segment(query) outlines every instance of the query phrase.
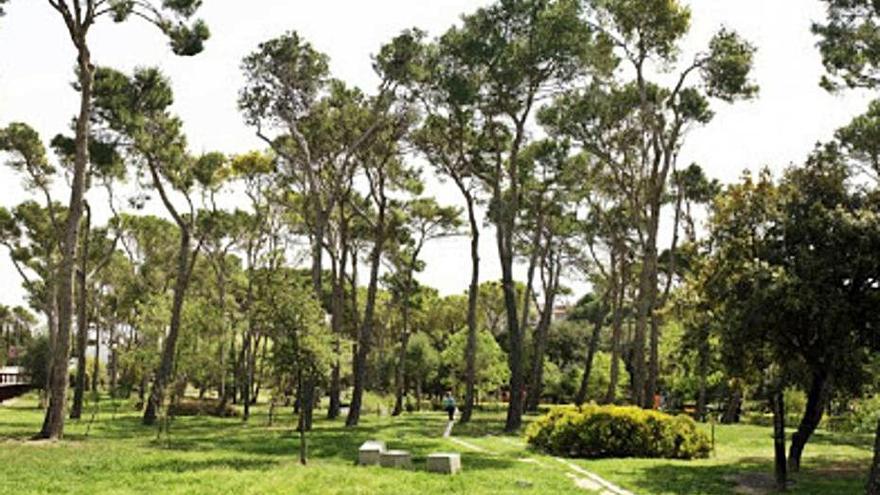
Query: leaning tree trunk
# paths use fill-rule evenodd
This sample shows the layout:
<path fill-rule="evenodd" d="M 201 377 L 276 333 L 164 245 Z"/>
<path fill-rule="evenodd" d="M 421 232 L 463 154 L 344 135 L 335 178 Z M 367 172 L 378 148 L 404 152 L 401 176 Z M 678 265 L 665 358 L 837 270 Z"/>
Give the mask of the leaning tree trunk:
<path fill-rule="evenodd" d="M 69 353 L 73 306 L 73 279 L 76 262 L 79 226 L 83 212 L 83 199 L 85 187 L 86 169 L 90 160 L 89 149 L 90 122 L 92 111 L 92 92 L 95 68 L 91 63 L 90 52 L 86 43 L 86 32 L 81 32 L 73 39 L 78 51 L 78 79 L 80 94 L 80 110 L 76 121 L 75 140 L 75 155 L 71 186 L 71 194 L 62 247 L 63 251 L 58 278 L 58 329 L 54 344 L 51 350 L 51 360 L 49 382 L 49 403 L 41 430 L 37 437 L 49 439 L 60 439 L 63 435 L 68 375 L 67 365 Z"/>
<path fill-rule="evenodd" d="M 470 245 L 471 251 L 471 278 L 468 295 L 467 330 L 466 357 L 465 398 L 460 419 L 460 423 L 466 423 L 470 421 L 475 402 L 476 374 L 477 321 L 477 307 L 479 292 L 479 268 L 480 264 L 479 249 L 479 225 L 476 217 L 473 197 L 468 193 L 466 188 L 462 185 L 460 187 L 466 199 L 470 227 L 471 241 Z"/>
<path fill-rule="evenodd" d="M 866 490 L 866 495 L 880 495 L 880 420 L 878 420 L 877 430 L 876 432 L 874 448 L 874 457 L 870 472 Z"/>
<path fill-rule="evenodd" d="M 599 315 L 594 323 L 593 329 L 590 340 L 584 366 L 584 370 L 580 385 L 575 397 L 575 403 L 579 406 L 585 402 L 594 359 L 597 352 L 602 328 L 605 321 L 605 310 L 607 306 L 608 295 L 612 292 L 607 290 L 603 298 L 602 307 Z"/>
<path fill-rule="evenodd" d="M 552 322 L 553 309 L 559 285 L 559 276 L 561 265 L 558 255 L 550 250 L 549 259 L 543 262 L 548 269 L 545 275 L 550 284 L 544 283 L 545 296 L 543 309 L 534 337 L 534 341 L 529 391 L 527 397 L 527 409 L 534 412 L 538 410 L 543 391 L 544 358 L 549 328 Z"/>
<path fill-rule="evenodd" d="M 151 392 L 144 413 L 142 421 L 146 425 L 154 425 L 156 421 L 158 412 L 163 405 L 166 387 L 173 373 L 174 362 L 181 323 L 182 312 L 186 291 L 189 283 L 191 262 L 190 243 L 190 233 L 188 228 L 181 226 L 180 231 L 180 242 L 177 263 L 177 271 L 174 289 L 170 324 L 168 333 L 165 339 L 161 363 L 155 375 Z"/>
<path fill-rule="evenodd" d="M 830 392 L 830 379 L 827 373 L 823 371 L 815 371 L 812 377 L 812 382 L 808 394 L 806 407 L 797 431 L 793 433 L 788 462 L 789 471 L 793 473 L 799 472 L 801 458 L 806 444 L 820 424 Z"/>
<path fill-rule="evenodd" d="M 77 332 L 76 353 L 77 363 L 73 401 L 70 414 L 70 419 L 80 419 L 82 414 L 86 381 L 86 354 L 88 339 L 88 310 L 87 305 L 88 299 L 86 273 L 87 268 L 89 237 L 90 223 L 88 205 L 85 203 L 82 230 L 80 234 L 81 245 L 79 256 L 80 260 L 76 275 L 76 286 L 77 306 L 76 310 L 77 326 Z"/>
<path fill-rule="evenodd" d="M 370 278 L 364 312 L 364 317 L 358 333 L 357 348 L 353 365 L 354 383 L 354 389 L 348 415 L 346 419 L 346 426 L 351 427 L 358 425 L 361 413 L 363 394 L 365 389 L 367 377 L 367 359 L 370 349 L 374 324 L 374 317 L 378 287 L 379 271 L 382 251 L 384 247 L 385 209 L 384 205 L 379 208 L 379 215 L 376 232 L 377 234 L 370 257 Z"/>

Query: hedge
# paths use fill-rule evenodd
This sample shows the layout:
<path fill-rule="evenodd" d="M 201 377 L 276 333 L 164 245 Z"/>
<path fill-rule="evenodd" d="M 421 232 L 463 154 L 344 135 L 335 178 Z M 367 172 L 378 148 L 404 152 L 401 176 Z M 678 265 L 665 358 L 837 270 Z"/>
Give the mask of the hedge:
<path fill-rule="evenodd" d="M 689 417 L 683 415 L 675 416 L 659 412 L 632 407 L 602 406 L 591 404 L 579 407 L 569 406 L 557 407 L 530 425 L 526 433 L 527 441 L 531 446 L 556 455 L 585 458 L 609 458 L 628 457 L 690 459 L 707 457 L 711 449 L 710 441 L 706 434 L 698 430 L 695 422 Z"/>

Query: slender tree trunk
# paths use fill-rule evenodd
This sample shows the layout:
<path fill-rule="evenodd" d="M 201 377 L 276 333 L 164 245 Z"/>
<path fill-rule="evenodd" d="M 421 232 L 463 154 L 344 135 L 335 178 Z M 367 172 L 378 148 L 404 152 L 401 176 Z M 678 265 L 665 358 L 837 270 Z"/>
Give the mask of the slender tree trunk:
<path fill-rule="evenodd" d="M 874 449 L 874 456 L 869 475 L 866 491 L 866 495 L 880 495 L 880 420 L 878 420 L 877 431 L 876 430 Z"/>
<path fill-rule="evenodd" d="M 621 344 L 623 329 L 623 307 L 626 300 L 626 288 L 628 276 L 628 266 L 626 260 L 626 253 L 621 251 L 619 254 L 619 269 L 615 286 L 613 318 L 612 327 L 611 357 L 609 386 L 604 398 L 603 402 L 607 404 L 613 404 L 616 400 L 616 395 L 619 382 L 620 368 Z"/>
<path fill-rule="evenodd" d="M 508 360 L 511 373 L 509 382 L 510 396 L 505 427 L 505 431 L 513 432 L 521 428 L 524 403 L 523 399 L 524 383 L 523 356 L 523 340 L 517 316 L 517 303 L 515 283 L 513 275 L 513 262 L 512 239 L 510 234 L 505 233 L 503 228 L 497 226 L 499 242 L 499 251 L 502 268 L 502 283 L 507 319 L 507 326 L 510 342 Z"/>
<path fill-rule="evenodd" d="M 787 477 L 785 425 L 785 411 L 783 390 L 780 388 L 773 392 L 771 403 L 773 413 L 774 445 L 774 458 L 776 486 L 778 491 L 785 491 L 787 487 Z"/>
<path fill-rule="evenodd" d="M 304 412 L 306 408 L 301 406 L 299 409 L 298 430 L 299 434 L 299 458 L 301 465 L 307 465 L 308 451 Z M 301 369 L 297 371 L 298 395 L 298 402 L 302 404 L 303 398 L 303 389 L 304 383 L 302 370 Z"/>
<path fill-rule="evenodd" d="M 362 400 L 367 378 L 367 360 L 370 348 L 374 324 L 374 318 L 378 285 L 379 270 L 385 238 L 385 223 L 386 205 L 383 198 L 383 203 L 379 206 L 377 225 L 375 231 L 374 244 L 370 257 L 370 277 L 363 320 L 358 332 L 357 347 L 354 362 L 354 387 L 352 399 L 346 421 L 346 426 L 357 426 L 361 414 Z"/>
<path fill-rule="evenodd" d="M 91 62 L 89 49 L 86 43 L 86 32 L 81 32 L 73 38 L 78 51 L 78 79 L 80 94 L 80 110 L 76 121 L 75 144 L 76 148 L 71 186 L 71 194 L 62 247 L 63 251 L 58 278 L 58 332 L 51 353 L 49 403 L 41 430 L 37 437 L 49 439 L 60 439 L 63 435 L 68 377 L 68 361 L 73 308 L 73 279 L 75 270 L 79 228 L 83 210 L 83 199 L 85 187 L 86 171 L 90 160 L 89 155 L 90 122 L 92 111 L 92 92 L 95 69 Z"/>
<path fill-rule="evenodd" d="M 471 238 L 471 279 L 468 294 L 468 305 L 467 320 L 468 330 L 466 349 L 466 382 L 465 399 L 460 419 L 460 423 L 467 423 L 471 420 L 475 399 L 476 375 L 477 319 L 477 307 L 479 292 L 479 269 L 480 265 L 479 248 L 479 240 L 480 236 L 479 225 L 476 217 L 474 199 L 463 184 L 459 186 L 466 199 Z"/>
<path fill-rule="evenodd" d="M 604 295 L 601 309 L 599 315 L 594 323 L 593 329 L 590 340 L 584 366 L 584 371 L 580 385 L 575 397 L 575 403 L 579 406 L 585 402 L 594 359 L 597 352 L 602 328 L 605 321 L 607 303 L 612 290 L 606 290 Z"/>
<path fill-rule="evenodd" d="M 335 358 L 332 366 L 329 395 L 328 419 L 335 419 L 340 416 L 341 404 L 341 343 L 343 328 L 344 294 L 345 269 L 347 262 L 347 239 L 346 228 L 342 228 L 340 243 L 342 247 L 339 260 L 334 259 L 332 264 L 333 274 L 333 285 L 331 325 L 334 337 L 334 352 Z"/>
<path fill-rule="evenodd" d="M 73 402 L 70 414 L 70 419 L 77 420 L 81 418 L 83 407 L 87 368 L 86 356 L 88 337 L 88 313 L 87 268 L 90 222 L 90 212 L 87 204 L 84 205 L 83 225 L 80 234 L 80 247 L 78 268 L 76 272 L 76 293 L 77 305 L 76 309 L 77 329 L 76 351 L 77 363 Z"/>
<path fill-rule="evenodd" d="M 805 447 L 809 439 L 818 427 L 823 415 L 831 389 L 830 378 L 825 371 L 817 371 L 812 374 L 812 382 L 808 394 L 806 408 L 798 429 L 793 435 L 789 455 L 788 463 L 789 471 L 793 473 L 799 472 L 801 458 Z"/>
<path fill-rule="evenodd" d="M 544 360 L 548 332 L 551 324 L 555 299 L 559 285 L 559 277 L 561 266 L 561 261 L 551 249 L 545 261 L 546 271 L 545 279 L 550 282 L 544 284 L 544 303 L 538 324 L 535 330 L 530 381 L 527 397 L 527 409 L 533 412 L 537 411 L 543 392 L 543 382 Z"/>
<path fill-rule="evenodd" d="M 406 357 L 409 339 L 409 318 L 410 314 L 409 307 L 409 294 L 411 282 L 408 279 L 407 284 L 406 293 L 404 297 L 402 313 L 402 329 L 399 354 L 395 377 L 395 404 L 392 412 L 392 416 L 397 416 L 403 413 L 403 401 L 405 393 Z M 410 269 L 414 269 L 411 265 Z"/>
<path fill-rule="evenodd" d="M 697 411 L 700 421 L 705 421 L 707 414 L 707 384 L 708 380 L 710 355 L 709 344 L 708 327 L 704 324 L 699 330 L 698 355 L 698 386 Z"/>
<path fill-rule="evenodd" d="M 110 395 L 113 399 L 116 397 L 118 366 L 118 358 L 116 337 L 117 333 L 115 317 L 111 320 L 109 328 L 108 345 L 109 356 L 108 369 L 110 388 Z"/>
<path fill-rule="evenodd" d="M 159 409 L 163 406 L 165 395 L 165 389 L 172 375 L 180 329 L 182 313 L 186 292 L 189 284 L 191 264 L 190 239 L 189 229 L 181 226 L 180 231 L 180 242 L 178 254 L 176 279 L 174 289 L 170 325 L 164 344 L 161 363 L 155 375 L 149 399 L 142 420 L 144 425 L 155 425 Z"/>
<path fill-rule="evenodd" d="M 100 324 L 96 324 L 95 327 L 95 359 L 93 364 L 91 391 L 97 395 L 99 383 L 100 363 L 100 349 L 101 329 Z"/>

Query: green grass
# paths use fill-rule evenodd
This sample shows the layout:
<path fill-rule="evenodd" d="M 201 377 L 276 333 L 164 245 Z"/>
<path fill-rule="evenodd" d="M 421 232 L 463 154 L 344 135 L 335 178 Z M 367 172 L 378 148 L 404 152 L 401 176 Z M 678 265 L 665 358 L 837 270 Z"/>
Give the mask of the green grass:
<path fill-rule="evenodd" d="M 358 429 L 346 429 L 341 422 L 318 421 L 310 437 L 310 464 L 304 468 L 297 461 L 298 441 L 289 410 L 270 428 L 262 407 L 246 426 L 236 419 L 176 418 L 170 437 L 157 441 L 155 429 L 141 426 L 137 412 L 120 407 L 114 415 L 110 401 L 105 401 L 87 436 L 88 420 L 68 423 L 64 443 L 28 442 L 28 437 L 38 430 L 43 415 L 31 397 L 0 407 L 0 493 L 101 493 L 164 494 L 168 493 L 311 494 L 580 494 L 590 493 L 574 485 L 568 468 L 555 460 L 524 448 L 521 438 L 499 436 L 504 413 L 492 412 L 479 414 L 471 424 L 456 426 L 455 436 L 485 449 L 486 453 L 472 452 L 441 437 L 446 422 L 442 413 L 409 414 L 401 418 L 366 416 Z M 737 473 L 770 472 L 770 441 L 767 428 L 741 426 L 719 428 L 717 457 L 693 462 L 629 459 L 573 462 L 639 494 L 733 494 L 735 483 L 726 480 Z M 823 433 L 807 449 L 804 471 L 792 493 L 859 493 L 870 454 L 870 437 L 832 436 Z M 414 456 L 413 472 L 354 466 L 358 446 L 367 439 L 382 439 L 392 447 L 410 450 Z M 425 455 L 437 451 L 461 451 L 465 471 L 454 478 L 425 472 Z"/>

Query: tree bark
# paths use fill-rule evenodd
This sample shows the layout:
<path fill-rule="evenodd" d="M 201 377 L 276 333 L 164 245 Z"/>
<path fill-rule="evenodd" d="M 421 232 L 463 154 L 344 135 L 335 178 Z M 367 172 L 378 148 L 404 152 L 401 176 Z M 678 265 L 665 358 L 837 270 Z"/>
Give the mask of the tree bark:
<path fill-rule="evenodd" d="M 628 266 L 626 260 L 626 253 L 621 251 L 619 254 L 619 261 L 620 267 L 617 273 L 617 278 L 615 286 L 614 303 L 614 312 L 612 326 L 611 358 L 609 386 L 603 401 L 606 404 L 613 404 L 616 400 L 616 395 L 619 382 L 620 359 L 623 328 L 623 306 L 625 302 L 626 292 L 626 283 L 628 276 Z"/>
<path fill-rule="evenodd" d="M 785 425 L 785 412 L 783 391 L 779 389 L 773 392 L 771 403 L 773 413 L 774 445 L 774 458 L 776 486 L 778 491 L 785 491 L 787 488 L 787 477 Z"/>
<path fill-rule="evenodd" d="M 74 167 L 71 185 L 71 194 L 62 246 L 63 250 L 58 279 L 58 329 L 56 338 L 51 350 L 51 363 L 49 381 L 49 403 L 41 430 L 37 437 L 48 439 L 59 439 L 63 437 L 64 421 L 64 413 L 68 380 L 68 362 L 73 306 L 73 278 L 75 269 L 79 228 L 83 210 L 86 170 L 90 160 L 89 153 L 90 123 L 92 111 L 92 92 L 95 69 L 91 62 L 90 52 L 86 42 L 86 30 L 81 29 L 79 33 L 70 32 L 78 51 L 78 79 L 80 94 L 80 110 L 76 122 Z"/>
<path fill-rule="evenodd" d="M 387 203 L 383 197 L 378 209 L 378 217 L 374 234 L 374 244 L 370 256 L 370 276 L 363 320 L 358 333 L 357 348 L 353 365 L 354 383 L 354 389 L 348 415 L 346 419 L 346 426 L 351 427 L 358 425 L 361 413 L 362 401 L 367 379 L 367 358 L 370 350 L 373 330 L 380 264 L 386 233 L 385 219 Z"/>
<path fill-rule="evenodd" d="M 593 329 L 590 340 L 584 366 L 584 371 L 580 385 L 575 397 L 575 404 L 579 406 L 585 402 L 594 359 L 597 352 L 602 328 L 605 321 L 605 310 L 607 306 L 608 298 L 612 291 L 608 289 L 603 297 L 602 305 L 599 316 L 594 323 Z"/>
<path fill-rule="evenodd" d="M 81 244 L 80 248 L 78 268 L 76 272 L 76 288 L 77 304 L 76 308 L 77 330 L 76 355 L 77 363 L 73 401 L 69 419 L 76 420 L 81 418 L 83 406 L 86 381 L 86 355 L 88 336 L 88 312 L 87 303 L 88 299 L 87 282 L 87 268 L 90 222 L 90 217 L 88 205 L 84 205 L 83 225 L 79 236 Z"/>
<path fill-rule="evenodd" d="M 149 399 L 142 420 L 144 425 L 154 425 L 157 418 L 158 411 L 162 406 L 164 401 L 165 389 L 172 375 L 177 343 L 179 336 L 184 299 L 189 284 L 191 264 L 190 242 L 190 233 L 188 228 L 180 227 L 180 243 L 178 252 L 176 281 L 174 287 L 170 326 L 164 344 L 161 364 L 155 375 Z"/>
<path fill-rule="evenodd" d="M 527 410 L 534 412 L 538 410 L 543 391 L 544 356 L 546 348 L 547 335 L 552 321 L 553 309 L 559 285 L 559 275 L 561 262 L 556 254 L 551 249 L 548 258 L 545 262 L 548 268 L 546 278 L 550 282 L 544 286 L 545 295 L 544 303 L 538 324 L 535 331 L 530 382 L 530 386 L 527 396 Z"/>
<path fill-rule="evenodd" d="M 808 394 L 806 407 L 797 431 L 793 435 L 789 453 L 788 466 L 790 472 L 795 473 L 799 472 L 801 458 L 805 447 L 809 439 L 818 427 L 821 421 L 830 392 L 830 378 L 825 371 L 815 371 L 812 376 L 812 381 Z"/>
<path fill-rule="evenodd" d="M 477 325 L 477 307 L 479 292 L 479 270 L 480 266 L 479 247 L 479 240 L 480 236 L 479 225 L 476 217 L 474 199 L 462 182 L 459 187 L 465 197 L 467 208 L 471 239 L 470 245 L 471 263 L 471 277 L 468 294 L 467 331 L 467 340 L 465 354 L 466 363 L 465 390 L 465 398 L 459 422 L 466 423 L 471 420 L 475 401 L 476 369 Z"/>

